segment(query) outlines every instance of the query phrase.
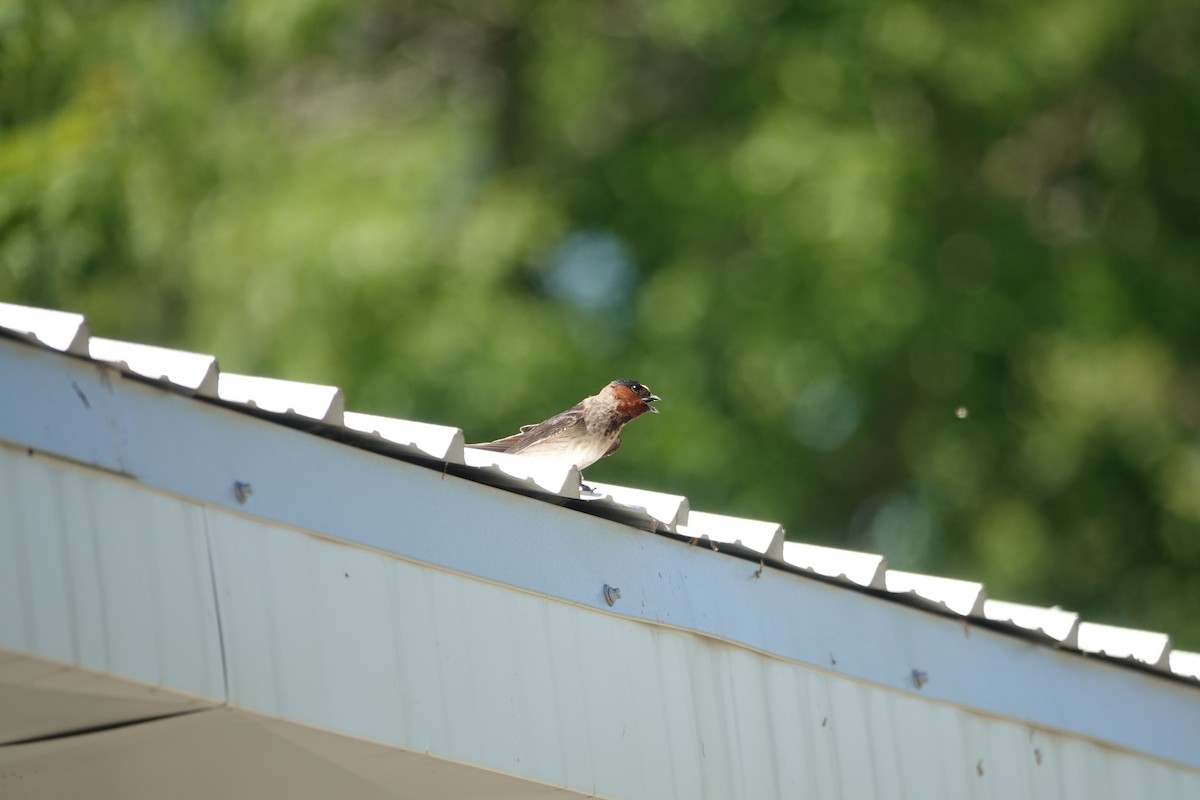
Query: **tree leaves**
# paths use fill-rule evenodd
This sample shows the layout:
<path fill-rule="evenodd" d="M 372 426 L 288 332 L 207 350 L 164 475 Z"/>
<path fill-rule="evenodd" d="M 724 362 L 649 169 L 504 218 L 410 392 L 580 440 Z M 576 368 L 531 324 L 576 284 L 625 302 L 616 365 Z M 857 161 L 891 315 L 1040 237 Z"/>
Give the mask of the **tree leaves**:
<path fill-rule="evenodd" d="M 899 566 L 985 580 L 994 596 L 1073 607 L 1103 621 L 1170 630 L 1184 647 L 1200 648 L 1200 519 L 1192 496 L 1199 496 L 1200 254 L 1196 160 L 1200 11 L 1120 0 L 978 7 L 870 2 L 835 8 L 665 0 L 659 4 L 302 2 L 267 14 L 247 3 L 93 4 L 31 0 L 6 4 L 0 26 L 0 291 L 5 297 L 85 312 L 101 334 L 219 353 L 224 368 L 342 385 L 353 408 L 463 426 L 478 441 L 567 407 L 613 378 L 636 376 L 665 398 L 661 416 L 631 426 L 620 454 L 593 467 L 595 478 L 688 494 L 697 508 L 781 520 L 797 539 L 881 549 Z"/>

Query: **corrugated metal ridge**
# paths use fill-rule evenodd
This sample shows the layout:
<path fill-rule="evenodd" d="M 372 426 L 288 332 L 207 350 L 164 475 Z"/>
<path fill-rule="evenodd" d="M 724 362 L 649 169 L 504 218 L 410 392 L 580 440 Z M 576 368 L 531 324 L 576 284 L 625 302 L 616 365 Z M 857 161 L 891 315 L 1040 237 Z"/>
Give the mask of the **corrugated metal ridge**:
<path fill-rule="evenodd" d="M 721 549 L 717 545 L 740 547 L 763 558 L 778 562 L 784 561 L 785 533 L 783 526 L 778 523 L 732 517 L 710 513 L 690 511 L 686 524 L 679 527 L 676 532 L 683 537 L 708 543 L 715 549 Z"/>
<path fill-rule="evenodd" d="M 221 372 L 214 356 L 90 336 L 88 322 L 82 315 L 0 302 L 0 334 L 86 360 L 104 363 L 138 379 L 351 444 L 440 467 L 459 476 L 638 527 L 706 543 L 717 551 L 816 576 L 900 602 L 1113 661 L 1200 684 L 1200 654 L 1175 650 L 1167 634 L 1085 622 L 1072 612 L 988 599 L 983 584 L 890 569 L 881 555 L 786 541 L 782 524 L 691 511 L 686 497 L 593 482 L 582 488 L 578 469 L 548 467 L 528 458 L 467 448 L 460 428 L 345 411 L 344 393 L 337 387 Z"/>
<path fill-rule="evenodd" d="M 297 420 L 314 421 L 337 427 L 344 427 L 345 400 L 339 387 L 220 372 L 218 382 L 218 399 L 224 403 Z"/>
<path fill-rule="evenodd" d="M 1170 637 L 1163 633 L 1085 622 L 1080 622 L 1078 634 L 1079 649 L 1086 653 L 1105 656 L 1111 659 L 1124 660 L 1160 671 L 1171 672 L 1169 658 L 1172 648 Z"/>
<path fill-rule="evenodd" d="M 93 336 L 87 342 L 88 355 L 94 360 L 110 363 L 128 374 L 144 378 L 157 383 L 169 384 L 205 397 L 217 398 L 219 369 L 214 356 L 107 339 Z"/>
<path fill-rule="evenodd" d="M 1169 665 L 1172 673 L 1179 677 L 1195 680 L 1200 680 L 1200 653 L 1172 650 L 1169 656 Z"/>
<path fill-rule="evenodd" d="M 457 473 L 502 488 L 529 494 L 542 499 L 560 503 L 639 528 L 675 532 L 677 527 L 688 522 L 688 508 L 686 498 L 633 488 L 589 482 L 585 490 L 580 472 L 576 467 L 544 462 L 515 455 L 467 447 L 464 451 L 464 464 L 474 469 L 468 473 Z"/>
<path fill-rule="evenodd" d="M 859 552 L 795 542 L 785 542 L 784 547 L 784 562 L 803 571 L 829 578 L 842 583 L 874 590 L 885 590 L 886 560 L 882 555 Z"/>
<path fill-rule="evenodd" d="M 614 505 L 625 509 L 640 510 L 650 518 L 658 522 L 669 532 L 676 532 L 678 527 L 687 525 L 690 511 L 687 498 L 681 496 L 588 481 L 588 486 L 593 491 L 580 491 L 580 499 L 590 506 L 595 505 L 603 506 Z"/>
<path fill-rule="evenodd" d="M 345 428 L 365 436 L 371 440 L 384 443 L 418 457 L 426 457 L 451 464 L 462 465 L 466 463 L 464 453 L 465 449 L 463 432 L 459 428 L 345 411 L 343 417 Z"/>
<path fill-rule="evenodd" d="M 568 499 L 579 499 L 581 478 L 579 470 L 573 466 L 566 467 L 553 463 L 548 463 L 515 455 L 465 447 L 463 463 L 480 471 L 489 477 L 488 483 L 505 488 L 536 493 L 542 492 Z"/>
<path fill-rule="evenodd" d="M 925 605 L 960 616 L 984 617 L 985 590 L 981 583 L 888 569 L 885 575 L 885 589 L 888 593 L 909 596 L 917 605 Z"/>
<path fill-rule="evenodd" d="M 78 356 L 88 357 L 88 340 L 90 333 L 87 321 L 82 315 L 65 312 L 4 303 L 0 303 L 0 328 L 10 335 L 45 347 Z"/>
<path fill-rule="evenodd" d="M 1064 647 L 1078 649 L 1078 633 L 1080 622 L 1078 614 L 1057 607 L 1045 608 L 995 600 L 984 600 L 984 618 L 990 621 L 1008 625 L 1048 637 Z"/>

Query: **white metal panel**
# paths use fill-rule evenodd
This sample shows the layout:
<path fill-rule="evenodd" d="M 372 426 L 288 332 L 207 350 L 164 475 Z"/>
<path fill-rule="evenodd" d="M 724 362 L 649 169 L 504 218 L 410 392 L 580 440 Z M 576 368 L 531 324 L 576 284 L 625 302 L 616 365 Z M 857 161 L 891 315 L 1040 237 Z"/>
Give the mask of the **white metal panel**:
<path fill-rule="evenodd" d="M 579 635 L 579 610 L 566 606 L 546 607 L 546 600 L 297 534 L 286 534 L 241 519 L 210 518 L 222 608 L 226 611 L 231 699 L 235 704 L 345 732 L 552 783 L 626 797 L 639 786 L 666 786 L 656 766 L 669 758 L 668 744 L 677 733 L 645 691 L 644 666 L 651 664 L 656 632 L 609 616 L 591 616 L 585 635 Z M 648 718 L 638 719 L 646 702 Z"/>
<path fill-rule="evenodd" d="M 883 589 L 886 570 L 886 560 L 880 555 L 839 549 L 795 542 L 785 542 L 783 546 L 784 559 L 786 563 L 812 573 L 873 589 Z"/>
<path fill-rule="evenodd" d="M 1170 668 L 1173 673 L 1181 677 L 1196 679 L 1200 679 L 1200 653 L 1174 650 L 1170 653 L 1169 662 Z"/>
<path fill-rule="evenodd" d="M 619 586 L 625 595 L 610 612 L 631 621 L 670 625 L 698 636 L 733 642 L 776 657 L 838 671 L 858 680 L 912 693 L 914 668 L 929 675 L 920 695 L 1129 747 L 1190 764 L 1200 764 L 1193 742 L 1199 738 L 1197 696 L 1192 687 L 1093 659 L 1085 659 L 865 595 L 768 568 L 755 578 L 754 565 L 454 477 L 385 458 L 129 380 L 106 368 L 0 339 L 0 371 L 14 379 L 0 396 L 0 438 L 129 472 L 152 486 L 220 507 L 233 508 L 350 541 L 591 608 L 603 608 L 602 585 Z M 255 493 L 244 506 L 238 505 L 230 486 L 238 479 L 253 481 Z"/>
<path fill-rule="evenodd" d="M 349 429 L 377 437 L 392 444 L 413 450 L 415 454 L 455 464 L 464 464 L 464 438 L 462 429 L 439 425 L 351 412 L 344 412 L 344 425 Z"/>
<path fill-rule="evenodd" d="M 210 518 L 230 668 L 230 697 L 234 704 L 326 728 L 521 775 L 540 763 L 545 770 L 545 753 L 562 753 L 555 735 L 556 720 L 545 690 L 559 680 L 550 663 L 534 663 L 512 646 L 519 626 L 538 617 L 535 598 L 418 567 L 408 563 L 214 512 Z M 535 680 L 521 677 L 531 671 Z"/>
<path fill-rule="evenodd" d="M 920 602 L 964 616 L 982 616 L 984 612 L 984 604 L 985 596 L 982 584 L 973 582 L 888 569 L 885 575 L 885 587 L 888 592 L 907 595 Z"/>
<path fill-rule="evenodd" d="M 1068 647 L 1077 647 L 1079 619 L 1077 614 L 1057 608 L 1044 608 L 1009 602 L 987 599 L 984 603 L 984 617 L 990 621 L 1007 623 L 1019 628 L 1043 634 Z"/>
<path fill-rule="evenodd" d="M 592 503 L 602 504 L 610 502 L 616 505 L 638 510 L 643 510 L 653 519 L 660 523 L 669 531 L 675 531 L 678 525 L 686 525 L 688 521 L 689 509 L 687 498 L 681 496 L 633 488 L 593 482 L 587 482 L 594 492 L 582 495 L 582 499 Z"/>
<path fill-rule="evenodd" d="M 147 492 L 133 483 L 101 477 L 96 473 L 0 447 L 0 647 L 116 674 L 208 698 L 224 699 L 220 643 L 202 517 L 197 507 L 163 495 Z"/>
<path fill-rule="evenodd" d="M 70 393 L 58 392 L 48 409 L 68 413 L 62 417 L 73 421 L 80 414 L 69 399 L 77 400 L 89 412 L 97 401 L 96 413 L 81 415 L 94 424 L 74 430 L 67 447 L 51 451 L 125 472 L 132 472 L 124 457 L 122 437 L 111 437 L 110 443 L 121 442 L 114 452 L 102 452 L 104 426 L 111 425 L 126 438 L 136 438 L 137 429 L 121 430 L 120 407 L 109 403 L 113 376 L 103 372 L 69 383 Z M 154 380 L 165 379 L 185 389 L 196 383 L 198 393 L 209 394 L 217 373 L 214 357 L 95 338 L 90 341 L 91 357 L 115 362 L 127 371 Z M 258 410 L 257 401 L 241 399 L 256 393 L 266 408 L 295 417 L 314 419 L 321 414 L 337 429 L 341 395 L 336 388 L 241 376 L 230 376 L 226 383 L 229 400 Z M 362 432 L 419 456 L 460 463 L 461 433 L 456 429 L 366 415 L 351 415 Z M 6 305 L 0 313 L 0 328 L 6 317 L 12 334 L 36 342 L 48 341 L 79 355 L 89 355 L 78 343 L 86 340 L 87 323 L 81 316 L 27 307 Z M 549 499 L 546 494 L 571 499 L 577 498 L 578 489 L 567 476 L 535 479 L 525 474 L 527 465 L 515 470 L 484 469 L 473 476 L 488 484 Z M 649 514 L 644 506 L 588 496 L 589 504 L 574 506 L 610 519 L 647 529 L 673 529 Z M 791 550 L 802 569 L 843 581 L 868 585 L 847 576 L 838 564 L 857 554 L 796 544 Z M 1045 632 L 1035 620 L 1053 620 L 1059 628 L 1064 619 L 1056 609 L 1030 609 L 1019 611 L 1023 620 L 1033 620 L 1034 628 L 1014 620 L 991 620 L 1013 628 Z M 954 612 L 944 601 L 923 596 L 921 592 L 905 591 L 899 596 L 914 603 Z M 869 588 L 883 588 L 880 558 Z M 861 553 L 856 571 L 867 569 L 869 556 Z M 1072 644 L 1074 634 L 1070 632 L 1060 643 Z M 1154 666 L 1166 672 L 1165 660 Z M 755 526 L 754 521 L 742 520 L 738 523 Z M 391 441 L 406 437 L 406 443 Z M 1096 654 L 1107 657 L 1103 649 Z M 1114 657 L 1114 661 L 1132 660 Z"/>
<path fill-rule="evenodd" d="M 1039 786 L 1052 795 L 1049 759 L 1065 735 L 1037 728 L 1042 755 L 1034 755 L 1032 727 L 855 681 L 672 628 L 632 624 L 626 619 L 227 515 L 208 512 L 229 659 L 231 703 L 243 708 L 588 794 L 632 798 L 792 797 L 805 790 L 826 797 L 1012 797 Z M 1162 779 L 1185 791 L 1200 791 L 1200 773 L 1090 744 L 1061 767 L 1074 775 L 1093 767 L 1096 759 L 1140 785 Z M 1085 793 L 1065 797 L 1122 797 L 1113 786 L 1096 786 L 1083 778 Z"/>
<path fill-rule="evenodd" d="M 74 355 L 87 356 L 88 326 L 86 319 L 81 315 L 72 313 L 4 303 L 0 302 L 0 327 L 20 337 L 47 347 Z"/>
<path fill-rule="evenodd" d="M 581 475 L 576 466 L 515 455 L 468 447 L 464 451 L 464 460 L 467 465 L 487 473 L 490 482 L 499 477 L 499 485 L 520 490 L 543 492 L 577 500 L 580 496 Z"/>
<path fill-rule="evenodd" d="M 133 374 L 167 382 L 203 394 L 211 394 L 217 371 L 214 357 L 96 338 L 88 342 L 86 320 L 79 315 L 0 303 L 0 327 L 14 336 L 87 357 L 110 361 Z M 56 423 L 43 425 L 37 436 L 13 438 L 22 443 L 38 443 L 61 455 L 135 475 L 124 447 L 141 432 L 122 416 L 123 406 L 111 402 L 113 374 L 101 371 L 76 375 L 76 380 L 61 382 L 45 406 L 38 408 Z M 341 392 L 335 388 L 235 375 L 226 380 L 226 394 L 231 403 L 307 419 L 317 419 L 340 429 Z M 461 433 L 455 429 L 365 415 L 351 415 L 362 432 L 419 456 L 460 463 Z M 532 479 L 524 465 L 516 470 L 488 468 L 467 476 L 492 485 L 549 499 L 577 497 L 578 489 L 568 476 Z M 801 569 L 847 582 L 883 589 L 880 558 L 868 585 L 847 575 L 838 564 L 857 554 L 793 544 L 792 553 Z M 643 505 L 615 502 L 612 498 L 587 496 L 588 503 L 572 505 L 603 517 L 647 529 L 674 530 L 684 521 L 678 516 L 674 525 L 660 521 Z M 972 609 L 971 616 L 983 615 L 1002 626 L 1051 634 L 1038 623 L 1047 621 L 1057 630 L 1068 618 L 1056 609 L 1027 609 L 1005 612 L 997 605 L 994 616 L 1017 613 L 1023 621 L 987 617 L 987 610 Z M 958 614 L 947 602 L 926 592 L 905 590 L 897 598 Z M 1168 641 L 1153 668 L 1167 672 L 1171 648 Z M 933 595 L 940 596 L 955 583 L 933 577 Z M 871 557 L 862 553 L 856 571 L 866 570 Z M 1076 638 L 1073 630 L 1057 640 L 1070 646 Z M 65 439 L 55 434 L 59 426 L 71 432 Z M 671 509 L 655 500 L 661 517 Z M 225 492 L 242 502 L 246 492 Z M 1114 662 L 1140 660 L 1113 655 Z M 1150 641 L 1157 634 L 1133 632 Z M 1093 652 L 1104 658 L 1110 657 L 1103 647 Z M 12 412 L 4 407 L 5 398 L 0 395 L 0 412 Z M 391 440 L 405 437 L 412 439 L 405 444 Z M 754 521 L 742 520 L 735 523 L 755 526 Z M 92 423 L 76 426 L 81 418 Z M 1172 669 L 1180 677 L 1193 677 Z M 905 581 L 902 573 L 893 580 Z M 58 425 L 60 419 L 71 424 Z"/>
<path fill-rule="evenodd" d="M 1145 665 L 1165 670 L 1169 670 L 1168 657 L 1170 650 L 1170 637 L 1163 633 L 1083 622 L 1079 624 L 1078 641 L 1080 649 L 1086 652 L 1102 654 L 1112 658 L 1127 658 Z"/>
<path fill-rule="evenodd" d="M 88 343 L 88 351 L 91 358 L 113 364 L 123 370 L 150 380 L 166 382 L 207 397 L 216 398 L 218 383 L 218 366 L 214 356 L 96 337 L 91 337 Z"/>
<path fill-rule="evenodd" d="M 686 537 L 694 537 L 704 541 L 741 546 L 767 558 L 782 560 L 785 531 L 779 523 L 745 519 L 703 512 L 689 511 L 686 525 L 678 526 L 677 533 Z"/>
<path fill-rule="evenodd" d="M 312 420 L 334 425 L 342 425 L 345 406 L 343 393 L 338 387 L 222 372 L 219 377 L 218 396 L 223 401 L 286 416 Z"/>

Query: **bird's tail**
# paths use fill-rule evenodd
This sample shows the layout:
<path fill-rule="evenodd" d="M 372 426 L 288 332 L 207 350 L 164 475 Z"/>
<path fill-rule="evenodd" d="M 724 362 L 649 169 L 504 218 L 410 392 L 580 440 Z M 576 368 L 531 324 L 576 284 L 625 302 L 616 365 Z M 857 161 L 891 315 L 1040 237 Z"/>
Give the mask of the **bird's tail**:
<path fill-rule="evenodd" d="M 465 445 L 470 448 L 499 452 L 504 452 L 514 445 L 524 435 L 519 433 L 511 436 L 489 442 Z"/>

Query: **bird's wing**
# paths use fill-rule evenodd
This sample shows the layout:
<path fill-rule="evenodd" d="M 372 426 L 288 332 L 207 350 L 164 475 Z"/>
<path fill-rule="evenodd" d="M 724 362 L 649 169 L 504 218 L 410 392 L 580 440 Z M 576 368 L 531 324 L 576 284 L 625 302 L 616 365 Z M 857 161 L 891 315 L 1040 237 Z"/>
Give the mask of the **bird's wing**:
<path fill-rule="evenodd" d="M 486 443 L 467 445 L 473 448 L 492 451 L 516 453 L 532 445 L 558 436 L 583 424 L 583 407 L 581 403 L 540 423 L 521 426 L 519 433 Z"/>
<path fill-rule="evenodd" d="M 606 457 L 611 455 L 617 451 L 620 447 L 622 443 L 620 436 L 618 435 L 615 439 L 613 443 L 609 448 L 603 455 L 602 457 Z"/>
<path fill-rule="evenodd" d="M 524 427 L 521 433 L 505 452 L 518 453 L 534 445 L 558 438 L 578 431 L 582 432 L 584 421 L 583 405 L 581 403 L 536 425 Z"/>

